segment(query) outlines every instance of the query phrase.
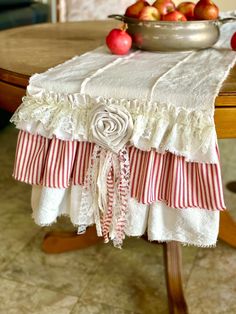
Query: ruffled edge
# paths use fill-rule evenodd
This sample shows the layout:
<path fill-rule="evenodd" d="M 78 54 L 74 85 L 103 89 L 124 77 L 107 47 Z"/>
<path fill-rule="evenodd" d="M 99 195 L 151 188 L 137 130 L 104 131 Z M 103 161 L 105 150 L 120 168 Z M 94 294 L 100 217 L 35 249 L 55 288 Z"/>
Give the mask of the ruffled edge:
<path fill-rule="evenodd" d="M 127 222 L 125 228 L 125 237 L 140 237 L 146 233 L 149 241 L 154 241 L 162 243 L 172 241 L 178 241 L 184 245 L 189 245 L 199 247 L 215 247 L 219 228 L 219 212 L 211 212 L 198 208 L 189 208 L 184 211 L 180 209 L 173 209 L 161 202 L 156 202 L 151 205 L 146 205 L 138 203 L 136 199 L 129 198 L 129 209 L 127 217 Z M 94 216 L 89 215 L 89 210 L 87 209 L 86 220 L 82 219 L 83 223 L 80 222 L 81 210 L 83 213 L 83 202 L 81 202 L 81 198 L 83 187 L 79 186 L 73 187 L 69 189 L 53 189 L 40 186 L 33 186 L 31 203 L 33 211 L 32 216 L 36 224 L 42 227 L 54 224 L 60 216 L 67 216 L 70 220 L 74 227 L 78 228 L 78 234 L 84 234 L 87 228 L 94 225 L 96 226 L 98 236 L 102 236 L 98 231 L 97 221 Z M 116 223 L 111 225 L 109 232 L 109 238 L 114 244 L 115 230 Z M 73 198 L 77 199 L 75 204 Z M 120 246 L 115 246 L 121 248 L 122 242 Z"/>
<path fill-rule="evenodd" d="M 108 168 L 115 175 L 114 182 L 118 183 L 122 176 L 124 177 L 126 184 L 122 184 L 123 188 L 127 183 L 130 187 L 130 195 L 141 203 L 146 204 L 150 204 L 158 200 L 164 202 L 169 206 L 173 208 L 199 207 L 211 210 L 225 210 L 222 185 L 220 178 L 221 176 L 219 159 L 217 164 L 203 164 L 186 162 L 185 157 L 179 157 L 171 153 L 160 154 L 154 151 L 146 152 L 140 150 L 132 146 L 124 148 L 117 154 L 90 143 L 89 142 L 69 141 L 64 141 L 56 138 L 48 139 L 39 135 L 33 135 L 24 131 L 20 131 L 18 137 L 13 176 L 16 180 L 35 185 L 41 185 L 51 188 L 67 188 L 73 185 L 84 185 L 93 190 L 95 196 L 98 188 L 106 192 L 101 194 L 105 200 L 107 193 L 105 188 L 109 173 Z M 127 163 L 127 169 L 124 170 L 125 178 L 120 171 L 125 159 Z M 118 190 L 116 187 L 112 194 L 117 194 Z M 111 184 L 107 182 L 107 186 L 111 186 Z M 218 150 L 216 146 L 216 155 Z"/>
<path fill-rule="evenodd" d="M 214 118 L 211 111 L 203 110 L 188 110 L 184 108 L 177 108 L 171 105 L 134 99 L 130 100 L 98 97 L 93 98 L 85 94 L 60 94 L 52 92 L 47 92 L 39 88 L 30 86 L 31 95 L 29 92 L 24 98 L 21 105 L 15 112 L 10 121 L 15 124 L 18 129 L 24 130 L 33 134 L 39 134 L 48 138 L 56 137 L 63 140 L 71 140 L 88 141 L 89 137 L 89 128 L 90 114 L 94 107 L 100 105 L 110 106 L 111 105 L 127 109 L 133 120 L 133 133 L 130 140 L 130 144 L 144 151 L 149 151 L 153 149 L 160 153 L 168 151 L 177 155 L 184 156 L 188 161 L 192 161 L 208 163 L 216 163 L 215 151 L 216 137 L 214 122 Z"/>

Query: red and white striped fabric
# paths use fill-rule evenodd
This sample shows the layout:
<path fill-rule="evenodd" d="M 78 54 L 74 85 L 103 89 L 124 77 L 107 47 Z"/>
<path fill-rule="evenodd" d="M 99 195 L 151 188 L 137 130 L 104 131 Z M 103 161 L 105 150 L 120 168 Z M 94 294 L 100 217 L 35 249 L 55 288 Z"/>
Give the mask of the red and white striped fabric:
<path fill-rule="evenodd" d="M 112 221 L 113 212 L 114 194 L 114 182 L 113 169 L 111 169 L 108 174 L 107 179 L 107 200 L 107 211 L 104 217 L 103 216 L 102 231 L 104 239 L 104 242 L 107 243 L 109 242 L 109 234 L 110 228 Z"/>
<path fill-rule="evenodd" d="M 219 161 L 217 164 L 207 164 L 203 163 L 187 162 L 184 157 L 178 156 L 168 152 L 164 154 L 160 154 L 153 150 L 148 152 L 140 150 L 134 147 L 129 147 L 130 171 L 130 181 L 131 197 L 135 198 L 141 203 L 148 204 L 157 201 L 164 201 L 169 207 L 176 208 L 199 208 L 215 210 L 224 210 L 225 206 L 224 202 Z M 83 185 L 85 176 L 87 171 L 93 150 L 94 144 L 86 142 L 70 141 L 65 141 L 55 138 L 51 139 L 45 138 L 39 135 L 33 135 L 24 131 L 19 131 L 13 176 L 17 180 L 31 184 L 57 188 L 66 188 L 72 185 Z"/>

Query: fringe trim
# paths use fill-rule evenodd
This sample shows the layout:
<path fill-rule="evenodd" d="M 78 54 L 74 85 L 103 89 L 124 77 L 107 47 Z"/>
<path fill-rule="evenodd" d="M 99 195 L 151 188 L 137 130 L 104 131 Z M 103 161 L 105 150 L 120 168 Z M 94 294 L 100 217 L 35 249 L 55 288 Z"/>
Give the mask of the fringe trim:
<path fill-rule="evenodd" d="M 217 244 L 217 240 L 215 243 L 209 244 L 204 244 L 197 241 L 195 242 L 191 241 L 187 242 L 182 242 L 178 240 L 172 239 L 174 240 L 165 239 L 167 240 L 152 240 L 148 238 L 147 237 L 149 243 L 155 243 L 162 244 L 171 242 L 175 241 L 179 242 L 182 246 L 203 248 L 216 248 Z M 49 227 L 56 223 L 59 217 L 70 217 L 70 215 L 65 213 L 61 213 L 53 222 L 49 223 L 44 223 L 46 224 L 39 223 L 34 214 L 32 214 L 32 217 L 35 223 L 36 224 L 41 227 Z M 93 226 L 97 227 L 96 226 L 95 222 L 89 225 L 84 228 L 84 232 L 79 232 L 80 225 L 72 223 L 73 227 L 78 228 L 77 233 L 78 235 L 85 234 L 87 229 L 88 228 Z M 142 233 L 143 234 L 133 236 L 126 233 L 126 237 L 131 238 L 135 238 L 139 239 L 146 234 L 146 232 Z M 114 247 L 119 249 L 123 249 L 123 245 L 114 245 Z M 104 239 L 105 244 L 110 243 Z M 101 238 L 102 236 L 97 234 L 97 236 Z"/>
<path fill-rule="evenodd" d="M 190 247 L 194 246 L 192 247 L 205 248 L 216 248 L 217 242 L 216 242 L 212 244 L 204 244 L 196 242 L 182 242 L 178 240 L 152 240 L 148 239 L 148 241 L 152 243 L 153 242 L 157 242 L 159 244 L 169 243 L 175 241 L 179 242 L 182 246 L 187 247 L 185 246 Z"/>

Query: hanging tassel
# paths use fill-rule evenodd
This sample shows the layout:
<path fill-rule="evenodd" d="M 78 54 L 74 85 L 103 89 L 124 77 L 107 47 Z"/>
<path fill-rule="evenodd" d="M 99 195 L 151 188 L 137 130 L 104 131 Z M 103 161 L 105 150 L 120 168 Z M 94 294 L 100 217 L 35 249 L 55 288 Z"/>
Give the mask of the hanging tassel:
<path fill-rule="evenodd" d="M 104 216 L 102 226 L 103 235 L 104 239 L 104 242 L 107 243 L 109 242 L 109 234 L 112 221 L 113 214 L 114 198 L 114 182 L 113 169 L 111 166 L 111 169 L 108 174 L 106 182 L 107 186 L 107 200 L 108 198 L 107 207 L 107 211 Z"/>
<path fill-rule="evenodd" d="M 94 221 L 96 225 L 96 228 L 98 236 L 102 236 L 101 222 L 98 203 L 98 193 L 96 184 L 97 182 L 99 168 L 101 149 L 98 145 L 95 145 L 93 151 L 90 162 L 85 179 L 81 200 L 81 205 L 79 213 L 78 222 L 79 220 L 78 234 L 84 233 L 87 227 Z"/>
<path fill-rule="evenodd" d="M 127 223 L 128 206 L 130 174 L 129 158 L 127 148 L 121 149 L 117 155 L 111 151 L 107 151 L 97 145 L 95 145 L 85 179 L 84 189 L 82 193 L 82 197 L 78 233 L 84 233 L 90 221 L 95 221 L 98 236 L 103 236 L 105 243 L 109 242 L 109 238 L 111 238 L 115 247 L 121 247 L 125 236 L 125 230 Z"/>
<path fill-rule="evenodd" d="M 118 197 L 119 215 L 116 224 L 116 228 L 115 237 L 113 241 L 115 247 L 121 248 L 123 241 L 125 237 L 125 228 L 127 224 L 128 205 L 128 201 L 130 192 L 130 168 L 128 150 L 125 148 L 121 150 L 120 151 L 118 155 L 118 156 L 120 168 L 119 178 L 118 189 Z"/>

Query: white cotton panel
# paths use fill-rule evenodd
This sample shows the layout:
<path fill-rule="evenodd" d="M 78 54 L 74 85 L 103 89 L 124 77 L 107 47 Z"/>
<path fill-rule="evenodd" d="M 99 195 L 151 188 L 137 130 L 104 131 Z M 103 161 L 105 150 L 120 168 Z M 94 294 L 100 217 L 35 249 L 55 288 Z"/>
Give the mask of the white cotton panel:
<path fill-rule="evenodd" d="M 37 225 L 45 226 L 50 225 L 55 222 L 58 216 L 63 212 L 63 208 L 67 200 L 67 193 L 66 189 L 58 189 L 39 186 L 34 185 L 32 188 L 31 204 L 33 212 L 33 217 Z"/>
<path fill-rule="evenodd" d="M 217 239 L 219 228 L 219 220 L 220 212 L 196 208 L 176 209 L 171 208 L 160 202 L 155 202 L 150 207 L 148 225 L 148 238 L 151 242 L 155 240 L 162 242 L 175 240 L 185 244 L 193 245 L 201 247 L 206 247 L 215 246 Z"/>
<path fill-rule="evenodd" d="M 219 211 L 213 211 L 196 208 L 176 209 L 171 208 L 160 202 L 156 202 L 150 205 L 140 204 L 137 200 L 130 198 L 127 218 L 126 235 L 139 237 L 148 232 L 148 240 L 161 242 L 172 241 L 178 241 L 184 244 L 192 245 L 200 247 L 208 247 L 216 245 L 219 228 Z M 49 225 L 56 221 L 61 214 L 69 216 L 73 225 L 78 225 L 81 218 L 81 205 L 83 188 L 78 185 L 67 189 L 60 189 L 48 188 L 40 186 L 33 186 L 32 191 L 32 199 L 33 217 L 36 223 L 42 226 Z M 87 223 L 87 227 L 94 223 L 94 219 L 90 219 Z M 115 230 L 110 230 L 111 239 Z M 87 212 L 91 209 L 88 203 Z M 83 206 L 83 214 L 85 209 Z"/>

